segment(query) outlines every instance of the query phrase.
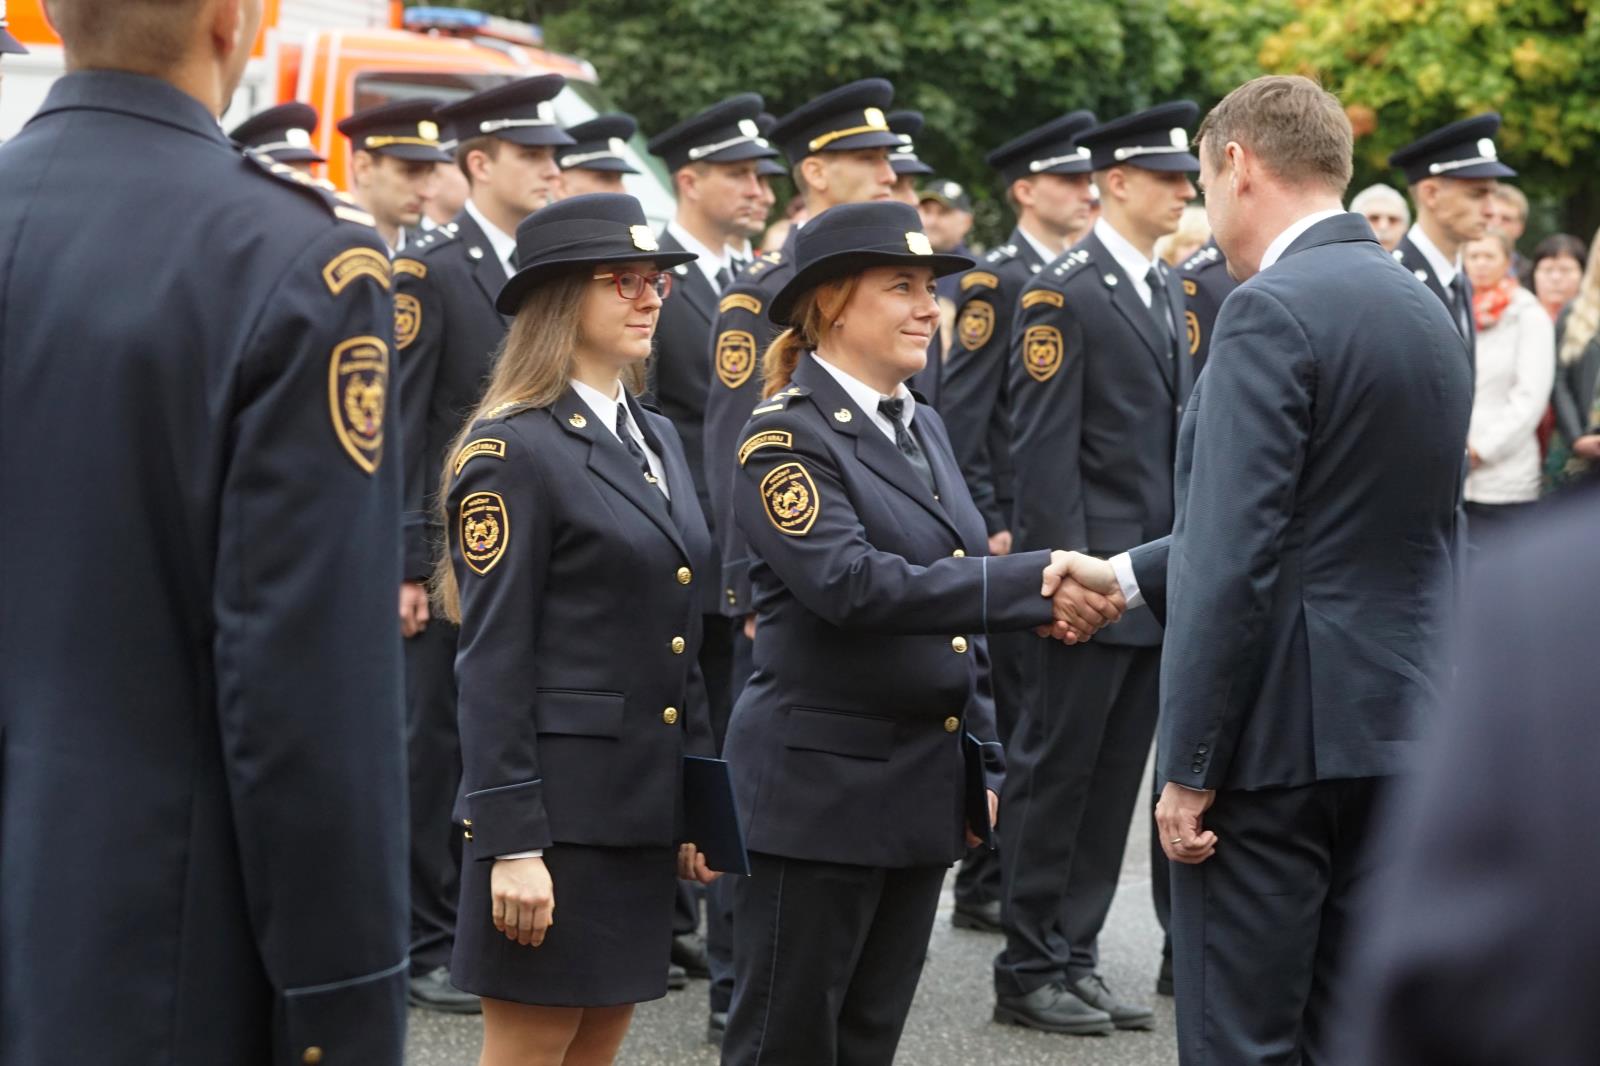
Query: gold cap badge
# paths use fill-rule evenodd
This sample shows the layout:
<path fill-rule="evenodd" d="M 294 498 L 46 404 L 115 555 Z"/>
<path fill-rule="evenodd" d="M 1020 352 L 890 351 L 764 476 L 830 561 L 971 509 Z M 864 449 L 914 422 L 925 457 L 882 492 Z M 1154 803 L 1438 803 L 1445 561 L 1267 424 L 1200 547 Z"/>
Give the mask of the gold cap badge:
<path fill-rule="evenodd" d="M 1172 146 L 1176 148 L 1187 148 L 1189 144 L 1189 138 L 1186 130 L 1179 128 L 1172 128 L 1170 132 L 1171 142 Z"/>
<path fill-rule="evenodd" d="M 423 120 L 418 123 L 418 135 L 423 139 L 429 141 L 437 141 L 439 136 L 439 131 L 438 127 L 434 122 L 427 120 Z"/>
<path fill-rule="evenodd" d="M 301 148 L 310 148 L 312 143 L 311 137 L 307 130 L 296 128 L 291 128 L 285 132 L 285 142 L 292 147 Z"/>
<path fill-rule="evenodd" d="M 864 110 L 864 124 L 874 129 L 886 130 L 888 127 L 884 113 L 876 107 L 869 107 Z"/>
<path fill-rule="evenodd" d="M 643 251 L 656 251 L 659 247 L 654 235 L 647 225 L 632 225 L 629 230 L 632 241 L 636 248 Z"/>
<path fill-rule="evenodd" d="M 905 234 L 907 246 L 913 254 L 921 256 L 930 256 L 934 254 L 929 240 L 923 232 L 910 231 Z"/>

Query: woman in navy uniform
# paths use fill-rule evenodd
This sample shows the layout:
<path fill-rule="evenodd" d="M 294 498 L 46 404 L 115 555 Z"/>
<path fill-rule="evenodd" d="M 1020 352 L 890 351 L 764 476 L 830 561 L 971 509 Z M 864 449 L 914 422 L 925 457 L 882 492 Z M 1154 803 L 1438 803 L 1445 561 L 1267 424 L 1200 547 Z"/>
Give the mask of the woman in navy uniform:
<path fill-rule="evenodd" d="M 674 266 L 693 254 L 660 251 L 636 199 L 622 194 L 594 194 L 567 199 L 530 215 L 518 228 L 518 271 L 499 293 L 497 307 L 515 318 L 477 413 L 448 453 L 440 496 L 451 552 L 436 576 L 441 606 L 462 625 L 457 665 L 464 776 L 457 816 L 465 828 L 466 852 L 451 974 L 455 985 L 484 997 L 484 1065 L 611 1061 L 628 1027 L 633 1003 L 665 995 L 676 874 L 712 878 L 692 844 L 677 848 L 683 756 L 713 753 L 697 661 L 701 607 L 695 581 L 706 580 L 710 541 L 679 439 L 668 421 L 633 400 Z"/>
<path fill-rule="evenodd" d="M 1002 770 L 987 683 L 986 632 L 1034 628 L 1051 619 L 1051 551 L 987 558 L 985 525 L 969 496 L 940 418 L 903 384 L 922 366 L 939 317 L 933 278 L 971 267 L 968 257 L 933 254 L 914 207 L 877 202 L 834 206 L 799 231 L 795 274 L 771 303 L 772 320 L 792 325 L 765 354 L 765 396 L 741 436 L 734 492 L 736 518 L 754 550 L 755 670 L 733 713 L 725 746 L 750 847 L 752 877 L 740 885 L 735 912 L 735 996 L 724 1045 L 724 1064 L 889 1064 L 919 979 L 943 875 L 975 839 L 967 810 L 992 823 Z M 974 785 L 968 785 L 966 759 L 982 742 L 988 758 L 973 760 Z"/>

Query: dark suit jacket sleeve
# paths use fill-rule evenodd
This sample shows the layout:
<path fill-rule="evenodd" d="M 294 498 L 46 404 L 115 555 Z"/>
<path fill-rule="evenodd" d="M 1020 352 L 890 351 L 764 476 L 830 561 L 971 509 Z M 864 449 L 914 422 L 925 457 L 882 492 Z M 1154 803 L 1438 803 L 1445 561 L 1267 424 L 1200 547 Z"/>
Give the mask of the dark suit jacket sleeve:
<path fill-rule="evenodd" d="M 1010 310 L 1005 305 L 1002 290 L 979 284 L 963 289 L 956 313 L 956 328 L 944 367 L 940 412 L 944 417 L 955 455 L 974 502 L 984 520 L 987 532 L 993 534 L 1010 528 L 1010 518 L 999 506 L 989 445 L 991 423 L 1003 392 L 1010 338 Z"/>
<path fill-rule="evenodd" d="M 1088 550 L 1080 459 L 1085 350 L 1083 331 L 1069 300 L 1064 308 L 1043 301 L 1017 311 L 1010 341 L 1009 394 L 1012 428 L 1012 456 L 1015 478 L 1016 545 L 1022 549 Z M 1059 363 L 1054 369 L 1030 369 L 1028 346 L 1054 342 L 1062 347 Z"/>
<path fill-rule="evenodd" d="M 1194 431 L 1192 472 L 1174 545 L 1176 582 L 1168 604 L 1163 673 L 1174 681 L 1163 694 L 1161 749 L 1163 778 L 1194 788 L 1215 788 L 1224 778 L 1252 696 L 1247 689 L 1260 648 L 1278 575 L 1285 532 L 1294 513 L 1298 483 L 1310 439 L 1316 372 L 1311 343 L 1298 320 L 1275 297 L 1256 287 L 1243 287 L 1229 298 L 1234 307 L 1214 338 Z"/>
<path fill-rule="evenodd" d="M 385 256 L 372 231 L 342 224 L 308 246 L 269 298 L 266 311 L 253 328 L 242 359 L 216 538 L 213 647 L 216 665 L 217 723 L 231 798 L 240 873 L 264 977 L 286 1000 L 284 1022 L 292 1035 L 342 1013 L 347 1020 L 320 1031 L 326 1039 L 374 1018 L 385 995 L 398 993 L 407 941 L 405 778 L 400 650 L 393 605 L 399 578 L 400 457 L 354 446 L 362 422 L 329 397 L 330 364 L 343 352 L 380 353 L 386 370 L 348 381 L 390 384 L 392 312 L 388 289 L 369 275 L 332 292 L 320 269 L 336 256 L 360 247 Z M 338 1044 L 355 1060 L 388 1061 L 377 1025 Z M 384 423 L 393 424 L 393 386 L 384 389 Z"/>
<path fill-rule="evenodd" d="M 550 846 L 552 839 L 545 808 L 537 745 L 536 695 L 532 684 L 541 613 L 540 598 L 546 583 L 554 540 L 551 500 L 535 458 L 513 426 L 478 427 L 466 443 L 484 435 L 506 440 L 506 460 L 476 459 L 465 464 L 448 497 L 448 533 L 452 563 L 460 591 L 461 623 L 457 657 L 458 709 L 465 800 L 472 831 L 467 858 L 478 860 Z M 470 566 L 462 551 L 463 505 L 476 493 L 496 493 L 501 504 L 501 555 Z"/>
<path fill-rule="evenodd" d="M 853 507 L 845 479 L 832 455 L 812 437 L 813 431 L 792 411 L 752 424 L 752 429 L 789 431 L 794 449 L 772 448 L 756 450 L 739 470 L 735 488 L 735 515 L 753 550 L 807 609 L 836 627 L 904 634 L 943 634 L 953 629 L 980 632 L 1034 628 L 1052 620 L 1051 605 L 1039 592 L 1049 552 L 1034 552 L 1002 557 L 944 557 L 925 567 L 873 547 Z M 760 485 L 766 476 L 784 464 L 799 464 L 814 490 L 812 522 L 799 536 L 783 532 L 770 514 Z M 863 467 L 860 476 L 878 477 Z"/>
<path fill-rule="evenodd" d="M 1146 605 L 1162 625 L 1166 625 L 1167 605 L 1167 569 L 1171 539 L 1170 535 L 1132 549 L 1129 553 L 1130 560 L 1138 587 Z"/>
<path fill-rule="evenodd" d="M 427 502 L 436 491 L 441 473 L 429 459 L 427 421 L 444 340 L 444 308 L 435 285 L 426 276 L 426 264 L 401 257 L 404 265 L 395 271 L 396 329 L 402 453 L 399 457 L 404 477 L 404 577 L 409 580 L 426 580 L 431 576 L 433 563 L 428 534 L 437 518 L 427 512 Z M 415 263 L 425 276 L 405 269 L 404 263 Z"/>

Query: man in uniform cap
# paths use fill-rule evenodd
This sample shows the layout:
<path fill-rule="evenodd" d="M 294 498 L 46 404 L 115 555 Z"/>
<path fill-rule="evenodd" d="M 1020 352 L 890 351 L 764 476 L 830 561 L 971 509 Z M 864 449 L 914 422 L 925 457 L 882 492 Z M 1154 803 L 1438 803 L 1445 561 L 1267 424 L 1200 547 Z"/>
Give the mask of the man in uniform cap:
<path fill-rule="evenodd" d="M 1500 162 L 1494 139 L 1501 123 L 1500 115 L 1491 112 L 1451 123 L 1392 153 L 1389 164 L 1401 169 L 1412 189 L 1417 219 L 1393 253 L 1395 258 L 1444 301 L 1465 340 L 1469 361 L 1474 359 L 1475 331 L 1471 285 L 1462 267 L 1461 252 L 1465 244 L 1484 235 L 1493 219 L 1493 192 L 1498 179 L 1516 176 L 1516 171 Z"/>
<path fill-rule="evenodd" d="M 378 232 L 393 255 L 402 251 L 413 238 L 409 231 L 418 225 L 431 187 L 436 163 L 450 159 L 440 146 L 440 131 L 436 119 L 438 100 L 417 99 L 395 102 L 355 112 L 339 122 L 337 129 L 351 140 L 351 194 L 356 203 L 373 216 Z"/>
<path fill-rule="evenodd" d="M 721 610 L 726 615 L 752 627 L 748 548 L 733 519 L 731 498 L 740 433 L 761 396 L 761 356 L 780 331 L 765 314 L 771 298 L 792 275 L 794 229 L 781 250 L 760 256 L 723 296 L 713 331 L 711 362 L 713 377 L 707 397 L 705 423 L 705 474 L 712 507 L 708 517 L 716 527 L 723 570 Z M 773 128 L 770 138 L 790 161 L 794 180 L 811 218 L 836 204 L 890 199 L 895 178 L 887 156 L 903 143 L 889 128 L 885 111 L 894 96 L 892 83 L 874 77 L 829 90 L 783 117 Z M 737 640 L 733 687 L 735 699 L 749 673 L 750 640 Z"/>
<path fill-rule="evenodd" d="M 1154 256 L 1155 241 L 1176 229 L 1200 164 L 1188 149 L 1197 106 L 1179 100 L 1104 123 L 1078 135 L 1103 198 L 1103 215 L 1089 235 L 1030 281 L 1018 302 L 1009 385 L 1016 502 L 1016 548 L 1027 551 L 1051 542 L 1105 557 L 1170 532 L 1174 514 L 1173 475 L 1179 419 L 1195 378 L 1182 324 L 1183 293 L 1178 277 Z M 1084 1033 L 1151 1027 L 1152 1012 L 1119 999 L 1098 973 L 1097 939 L 1113 898 L 1158 710 L 1162 630 L 1153 617 L 1133 617 L 1083 647 L 1040 646 L 1037 667 L 1013 740 L 1001 825 L 1006 946 L 995 962 L 996 1019 L 1050 1031 Z"/>
<path fill-rule="evenodd" d="M 751 242 L 760 239 L 766 231 L 770 214 L 777 201 L 777 195 L 771 179 L 785 177 L 789 174 L 780 157 L 758 159 L 756 165 L 758 180 L 761 191 L 759 217 L 752 218 L 746 228 L 747 238 L 735 254 L 736 276 L 754 261 L 754 250 Z M 760 137 L 770 143 L 771 130 L 776 124 L 776 117 L 764 111 L 755 118 Z"/>
<path fill-rule="evenodd" d="M 234 128 L 229 134 L 230 138 L 243 146 L 257 150 L 276 162 L 283 163 L 309 174 L 312 164 L 325 163 L 326 159 L 313 148 L 312 136 L 318 124 L 318 115 L 313 107 L 297 101 L 292 101 L 258 112 Z"/>
<path fill-rule="evenodd" d="M 404 1055 L 406 923 L 400 671 L 392 598 L 398 572 L 401 457 L 395 447 L 390 263 L 368 217 L 293 170 L 231 144 L 217 123 L 248 65 L 261 5 L 215 0 L 145 5 L 114 0 L 50 0 L 68 68 L 0 161 L 0 536 L 0 946 L 0 1062 L 33 1066 L 182 1063 L 264 1066 L 317 1062 L 399 1066 Z"/>
<path fill-rule="evenodd" d="M 917 193 L 917 207 L 931 244 L 937 252 L 972 256 L 965 241 L 973 226 L 973 206 L 971 198 L 960 182 L 941 178 L 926 184 Z M 953 301 L 959 291 L 959 274 L 936 279 L 941 297 Z"/>
<path fill-rule="evenodd" d="M 632 115 L 618 112 L 599 115 L 593 119 L 567 128 L 566 133 L 576 143 L 559 149 L 556 161 L 562 172 L 561 198 L 595 192 L 624 193 L 623 175 L 640 173 L 628 161 L 625 154 L 627 141 L 637 132 L 637 122 Z"/>
<path fill-rule="evenodd" d="M 778 155 L 761 134 L 757 120 L 764 102 L 757 93 L 744 93 L 722 100 L 649 139 L 648 149 L 667 164 L 677 195 L 677 212 L 658 239 L 662 250 L 694 252 L 698 260 L 675 268 L 678 284 L 660 312 L 650 367 L 651 392 L 682 438 L 703 512 L 711 519 L 710 499 L 704 473 L 704 413 L 711 372 L 707 355 L 719 301 L 734 279 L 733 250 L 745 247 L 750 229 L 765 218 L 758 167 Z M 730 909 L 732 881 L 726 878 L 707 888 L 707 958 L 695 958 L 695 908 L 684 907 L 686 886 L 681 886 L 674 926 L 674 960 L 692 973 L 708 967 L 711 974 L 709 1035 L 715 1041 L 724 1029 L 732 990 Z M 734 622 L 722 614 L 716 582 L 704 582 L 701 664 L 715 739 L 720 750 L 732 704 Z"/>
<path fill-rule="evenodd" d="M 895 175 L 892 197 L 914 207 L 918 204 L 917 186 L 919 179 L 934 174 L 935 170 L 917 157 L 914 139 L 923 131 L 925 121 L 923 114 L 913 110 L 898 110 L 888 115 L 889 128 L 900 140 L 900 144 L 890 151 L 889 161 Z"/>
<path fill-rule="evenodd" d="M 450 986 L 447 969 L 454 933 L 461 836 L 449 822 L 461 773 L 454 673 L 457 628 L 429 617 L 427 585 L 444 537 L 435 519 L 436 493 L 445 451 L 478 401 L 507 325 L 494 300 L 514 268 L 515 231 L 522 218 L 551 201 L 560 177 L 554 152 L 573 142 L 556 123 L 551 102 L 566 84 L 561 75 L 540 75 L 490 89 L 440 109 L 439 116 L 456 144 L 456 160 L 472 187 L 465 208 L 450 226 L 424 234 L 395 264 L 395 337 L 399 363 L 405 479 L 404 568 L 399 607 L 406 654 L 408 730 L 411 770 L 413 936 L 411 998 L 416 1005 L 453 1012 L 477 1011 L 477 1001 Z"/>

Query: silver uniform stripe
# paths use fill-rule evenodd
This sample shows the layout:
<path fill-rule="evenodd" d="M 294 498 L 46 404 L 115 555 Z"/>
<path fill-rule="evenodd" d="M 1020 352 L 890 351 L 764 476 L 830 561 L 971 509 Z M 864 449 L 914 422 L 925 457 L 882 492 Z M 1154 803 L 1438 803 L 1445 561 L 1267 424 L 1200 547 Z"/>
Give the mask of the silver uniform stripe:
<path fill-rule="evenodd" d="M 1113 154 L 1114 159 L 1120 162 L 1130 158 L 1146 155 L 1184 153 L 1188 152 L 1188 146 L 1130 146 L 1116 149 Z"/>
<path fill-rule="evenodd" d="M 691 148 L 688 153 L 689 160 L 697 160 L 739 144 L 758 140 L 758 138 L 745 135 L 741 135 L 733 138 L 712 144 Z"/>
<path fill-rule="evenodd" d="M 563 156 L 558 161 L 558 165 L 564 168 L 574 167 L 597 159 L 608 158 L 622 159 L 621 154 L 607 150 Z"/>
<path fill-rule="evenodd" d="M 1489 155 L 1482 155 L 1473 158 L 1454 160 L 1431 164 L 1428 170 L 1431 175 L 1436 175 L 1476 165 L 1498 162 L 1497 156 Z"/>
<path fill-rule="evenodd" d="M 483 121 L 478 125 L 481 133 L 488 134 L 511 128 L 554 126 L 554 119 L 534 118 L 536 119 L 504 119 Z"/>
<path fill-rule="evenodd" d="M 1030 163 L 1028 168 L 1030 172 L 1037 173 L 1065 163 L 1080 162 L 1087 160 L 1090 154 L 1088 149 L 1080 148 L 1072 153 L 1060 156 L 1037 160 Z"/>

